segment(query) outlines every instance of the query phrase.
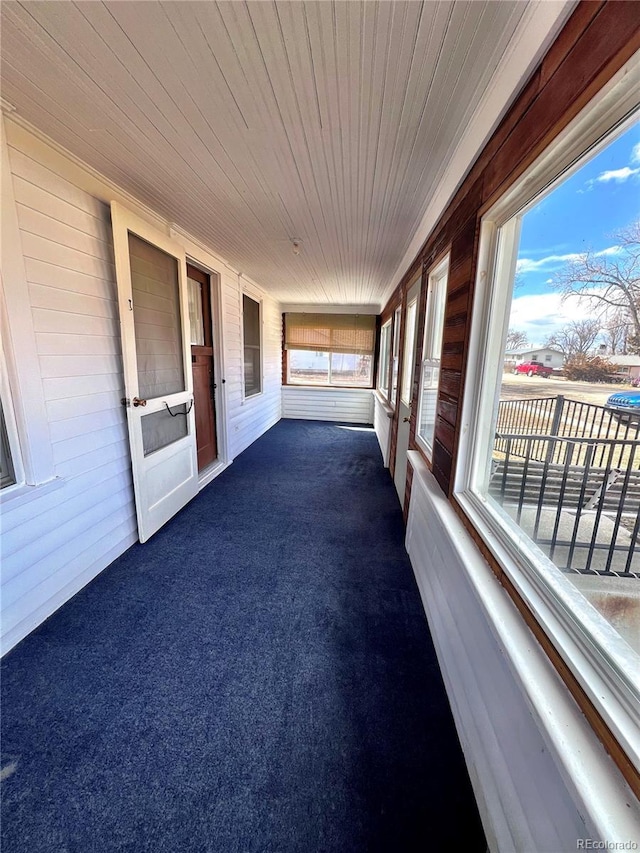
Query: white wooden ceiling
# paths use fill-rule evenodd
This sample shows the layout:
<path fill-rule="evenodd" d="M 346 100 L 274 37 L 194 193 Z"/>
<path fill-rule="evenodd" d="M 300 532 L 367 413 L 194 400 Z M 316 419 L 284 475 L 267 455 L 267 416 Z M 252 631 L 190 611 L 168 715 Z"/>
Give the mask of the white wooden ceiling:
<path fill-rule="evenodd" d="M 378 304 L 401 261 L 451 158 L 501 59 L 531 4 L 524 2 L 403 2 L 12 2 L 2 4 L 2 96 L 16 107 L 18 114 L 133 195 L 210 246 L 282 302 Z M 294 256 L 291 238 L 301 238 L 300 254 Z"/>

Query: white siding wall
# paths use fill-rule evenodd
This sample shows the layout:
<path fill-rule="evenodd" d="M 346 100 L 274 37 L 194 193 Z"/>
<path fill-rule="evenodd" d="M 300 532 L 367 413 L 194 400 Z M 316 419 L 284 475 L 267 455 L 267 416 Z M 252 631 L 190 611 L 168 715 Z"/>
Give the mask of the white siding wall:
<path fill-rule="evenodd" d="M 287 418 L 370 424 L 373 418 L 372 401 L 372 393 L 370 389 L 315 388 L 310 387 L 282 386 L 282 417 Z"/>
<path fill-rule="evenodd" d="M 392 410 L 379 396 L 376 392 L 372 395 L 373 401 L 373 423 L 382 454 L 384 467 L 389 467 L 389 463 L 391 436 L 391 421 Z"/>
<path fill-rule="evenodd" d="M 628 806 L 636 800 L 507 594 L 500 585 L 417 452 L 409 452 L 409 461 L 414 467 L 406 543 L 423 602 L 490 849 L 504 851 L 555 851 L 576 849 L 576 839 L 616 842 L 640 837 L 639 808 Z"/>
<path fill-rule="evenodd" d="M 11 145 L 9 153 L 19 228 L 56 477 L 60 478 L 60 489 L 35 489 L 32 499 L 6 502 L 2 512 L 2 616 L 3 648 L 10 648 L 135 541 L 137 536 L 124 408 L 119 404 L 123 393 L 122 369 L 109 207 Z"/>
<path fill-rule="evenodd" d="M 119 401 L 124 394 L 118 314 L 108 199 L 116 195 L 112 187 L 33 139 L 22 129 L 7 134 L 15 203 L 39 364 L 34 365 L 31 381 L 42 384 L 57 481 L 12 499 L 7 492 L 2 507 L 2 649 L 7 651 L 137 540 L 137 533 L 125 412 Z M 239 279 L 220 262 L 224 378 L 229 462 L 281 417 L 281 318 L 279 306 L 252 286 L 246 291 L 263 302 L 263 393 L 245 401 L 242 394 L 241 289 Z M 19 335 L 15 355 L 19 358 Z"/>

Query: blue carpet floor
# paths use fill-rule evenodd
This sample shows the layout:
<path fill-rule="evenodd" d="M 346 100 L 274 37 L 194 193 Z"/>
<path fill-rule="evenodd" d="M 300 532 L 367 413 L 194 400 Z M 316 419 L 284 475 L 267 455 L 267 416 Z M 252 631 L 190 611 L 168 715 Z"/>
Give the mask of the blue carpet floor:
<path fill-rule="evenodd" d="M 324 423 L 280 421 L 145 545 L 135 545 L 7 656 L 2 663 L 3 805 L 3 853 L 102 853 L 106 851 L 228 853 L 258 851 L 353 853 L 360 851 L 483 851 L 487 850 L 413 574 L 404 548 L 402 515 L 389 474 L 382 467 L 374 433 Z"/>

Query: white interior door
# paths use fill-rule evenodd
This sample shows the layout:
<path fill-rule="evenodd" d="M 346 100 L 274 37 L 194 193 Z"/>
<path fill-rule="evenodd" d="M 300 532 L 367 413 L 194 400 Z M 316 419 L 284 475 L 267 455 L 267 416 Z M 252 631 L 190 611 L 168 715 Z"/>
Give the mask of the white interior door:
<path fill-rule="evenodd" d="M 186 284 L 186 260 L 184 250 L 170 239 L 113 201 L 111 206 L 124 368 L 125 396 L 139 537 L 141 543 L 148 539 L 198 492 L 197 456 L 188 324 L 188 296 Z"/>
<path fill-rule="evenodd" d="M 405 331 L 398 419 L 394 481 L 401 505 L 404 506 L 407 465 L 407 456 L 410 433 L 410 419 L 412 408 L 413 378 L 416 350 L 416 329 L 421 280 L 420 275 L 413 284 L 408 292 L 405 325 Z"/>

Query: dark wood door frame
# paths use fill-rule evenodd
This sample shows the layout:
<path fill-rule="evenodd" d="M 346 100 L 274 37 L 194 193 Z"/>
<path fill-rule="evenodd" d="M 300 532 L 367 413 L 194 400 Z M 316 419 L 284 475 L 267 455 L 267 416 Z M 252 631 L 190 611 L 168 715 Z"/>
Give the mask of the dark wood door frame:
<path fill-rule="evenodd" d="M 191 355 L 193 378 L 198 469 L 203 470 L 217 458 L 217 448 L 215 394 L 214 351 L 211 305 L 211 284 L 210 275 L 188 263 L 187 268 L 187 276 L 200 284 L 204 344 L 191 344 Z"/>

